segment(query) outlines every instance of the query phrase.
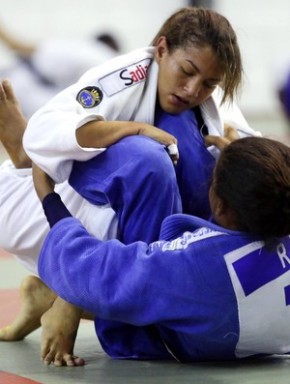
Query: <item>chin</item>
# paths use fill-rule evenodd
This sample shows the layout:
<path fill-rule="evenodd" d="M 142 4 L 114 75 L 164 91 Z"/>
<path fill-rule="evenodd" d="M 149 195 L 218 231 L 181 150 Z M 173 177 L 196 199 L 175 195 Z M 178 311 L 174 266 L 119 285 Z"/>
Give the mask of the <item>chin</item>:
<path fill-rule="evenodd" d="M 189 108 L 182 108 L 170 105 L 167 105 L 161 108 L 166 112 L 170 114 L 174 114 L 172 115 L 178 114 L 188 109 Z"/>

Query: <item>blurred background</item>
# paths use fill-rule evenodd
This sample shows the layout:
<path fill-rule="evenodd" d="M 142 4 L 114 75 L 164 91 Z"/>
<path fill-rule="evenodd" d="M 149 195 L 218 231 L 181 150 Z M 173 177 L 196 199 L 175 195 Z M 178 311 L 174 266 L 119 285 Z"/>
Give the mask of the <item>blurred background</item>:
<path fill-rule="evenodd" d="M 113 34 L 119 43 L 119 48 L 122 53 L 148 44 L 166 18 L 178 8 L 189 5 L 195 5 L 211 7 L 226 16 L 236 30 L 243 57 L 245 75 L 243 88 L 238 103 L 244 114 L 252 126 L 269 136 L 277 136 L 283 140 L 287 140 L 290 133 L 290 126 L 280 102 L 279 97 L 281 87 L 290 68 L 290 47 L 289 43 L 290 29 L 290 5 L 289 0 L 264 1 L 260 0 L 214 0 L 210 1 L 162 0 L 121 0 L 52 0 L 48 1 L 38 0 L 1 0 L 0 27 L 19 39 L 30 44 L 40 44 L 47 39 L 55 38 L 72 39 L 83 39 L 98 33 L 109 32 Z M 0 68 L 3 78 L 6 70 L 15 64 L 15 54 L 0 40 Z M 55 65 L 55 73 L 59 69 Z"/>

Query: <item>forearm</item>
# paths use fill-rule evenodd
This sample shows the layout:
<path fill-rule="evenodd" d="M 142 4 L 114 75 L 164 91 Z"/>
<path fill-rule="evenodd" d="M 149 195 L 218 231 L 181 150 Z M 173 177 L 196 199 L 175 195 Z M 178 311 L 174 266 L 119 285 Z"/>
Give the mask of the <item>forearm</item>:
<path fill-rule="evenodd" d="M 71 216 L 70 212 L 68 210 L 65 205 L 62 201 L 60 195 L 54 192 L 54 183 L 50 177 L 40 168 L 33 162 L 33 179 L 35 190 L 42 204 L 44 212 L 50 227 L 53 227 L 58 221 Z"/>
<path fill-rule="evenodd" d="M 87 123 L 77 129 L 76 134 L 77 141 L 80 146 L 86 148 L 104 148 L 116 143 L 118 141 L 127 136 L 136 135 L 144 135 L 152 138 L 166 145 L 170 145 L 176 141 L 173 136 L 160 129 L 146 123 L 131 121 L 98 121 L 94 120 Z"/>

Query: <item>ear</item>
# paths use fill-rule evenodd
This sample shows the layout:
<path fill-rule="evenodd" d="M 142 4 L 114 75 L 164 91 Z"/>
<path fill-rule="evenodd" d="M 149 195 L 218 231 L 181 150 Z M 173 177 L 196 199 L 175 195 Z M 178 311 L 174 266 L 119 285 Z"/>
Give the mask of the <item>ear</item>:
<path fill-rule="evenodd" d="M 215 197 L 215 203 L 213 209 L 213 214 L 215 218 L 216 222 L 220 223 L 220 218 L 223 217 L 226 211 L 226 206 L 223 200 L 216 196 Z"/>
<path fill-rule="evenodd" d="M 157 41 L 155 52 L 155 59 L 158 64 L 160 63 L 160 61 L 164 55 L 168 53 L 168 47 L 167 43 L 166 38 L 165 36 L 161 36 Z"/>
<path fill-rule="evenodd" d="M 236 220 L 236 216 L 233 210 L 230 208 L 228 206 L 222 199 L 218 198 L 217 197 L 216 202 L 213 214 L 216 223 L 223 227 L 228 229 L 235 230 L 237 229 Z"/>

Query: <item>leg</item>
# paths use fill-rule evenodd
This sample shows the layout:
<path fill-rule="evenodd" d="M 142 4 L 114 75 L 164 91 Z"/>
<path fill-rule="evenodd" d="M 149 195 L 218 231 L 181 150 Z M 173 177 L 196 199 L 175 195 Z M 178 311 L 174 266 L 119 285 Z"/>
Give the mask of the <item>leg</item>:
<path fill-rule="evenodd" d="M 41 324 L 43 328 L 41 346 L 41 356 L 45 364 L 48 365 L 53 362 L 55 366 L 81 366 L 85 364 L 84 360 L 74 355 L 73 351 L 79 325 L 80 319 L 85 318 L 90 320 L 94 319 L 88 314 L 86 314 L 81 310 L 59 298 L 57 298 L 50 309 L 44 313 L 41 319 Z"/>
<path fill-rule="evenodd" d="M 37 255 L 48 227 L 39 202 L 33 190 L 32 177 L 12 177 L 6 178 L 5 173 L 8 177 L 10 171 L 2 171 L 2 179 L 5 183 L 5 189 L 1 193 L 0 206 L 5 211 L 1 217 L 6 232 L 0 234 L 0 244 L 10 252 L 20 254 L 25 263 L 31 254 Z M 23 281 L 20 290 L 22 301 L 20 312 L 10 325 L 0 330 L 0 341 L 12 341 L 21 340 L 40 326 L 42 316 L 52 305 L 55 300 L 55 296 L 37 277 L 31 276 Z M 4 80 L 0 84 L 0 138 L 16 168 L 31 168 L 31 162 L 24 151 L 22 144 L 22 139 L 26 126 L 26 120 L 21 111 L 10 84 Z M 61 313 L 54 310 L 52 317 L 49 312 L 42 319 L 44 330 L 43 337 L 45 348 L 49 348 L 49 344 L 54 345 L 50 350 L 50 362 L 54 360 L 51 356 L 53 351 L 56 358 L 56 365 L 80 365 L 83 361 L 73 356 L 73 348 L 79 322 L 75 318 L 79 316 L 77 308 L 73 316 L 73 308 L 67 303 L 70 316 L 66 318 L 68 312 L 63 304 Z M 20 225 L 19 231 L 15 232 L 15 207 L 20 208 L 20 217 L 29 216 L 33 222 L 33 227 L 37 227 L 37 236 L 29 236 L 29 226 Z M 61 321 L 56 325 L 55 318 L 60 319 L 67 319 L 65 324 Z M 74 197 L 69 194 L 65 196 L 71 201 Z M 36 264 L 36 258 L 32 257 L 30 262 Z M 34 243 L 30 242 L 30 237 L 34 237 Z M 19 246 L 24 248 L 19 251 Z M 24 245 L 23 239 L 27 239 Z"/>
<path fill-rule="evenodd" d="M 110 203 L 117 213 L 122 240 L 128 243 L 141 239 L 149 241 L 158 237 L 161 223 L 166 216 L 179 211 L 180 207 L 179 193 L 177 187 L 174 169 L 171 160 L 161 145 L 147 138 L 138 136 L 127 138 L 110 148 L 103 154 L 86 163 L 82 162 L 75 164 L 70 181 L 73 186 L 91 202 L 97 204 L 102 204 Z M 82 365 L 83 361 L 74 357 L 72 353 L 80 316 L 76 313 L 74 307 L 69 308 L 67 304 L 57 299 L 52 308 L 43 315 L 41 323 L 43 327 L 42 348 L 42 358 L 47 365 L 53 362 L 56 366 L 67 365 Z M 111 332 L 117 324 L 111 326 L 111 322 L 99 321 L 104 332 Z M 64 324 L 64 318 L 69 318 L 70 324 Z M 64 317 L 60 318 L 60 313 L 65 313 Z M 66 312 L 62 309 L 66 304 Z M 118 330 L 122 327 L 121 323 Z"/>
<path fill-rule="evenodd" d="M 77 308 L 65 302 L 59 298 L 36 276 L 28 276 L 21 284 L 20 290 L 22 302 L 20 312 L 14 321 L 8 326 L 0 330 L 0 341 L 16 341 L 24 339 L 26 336 L 38 328 L 42 325 L 43 329 L 41 348 L 41 356 L 46 364 L 53 362 L 57 366 L 67 365 L 68 366 L 77 366 L 84 365 L 84 360 L 74 356 L 73 351 L 77 331 L 81 317 L 84 315 L 86 319 L 92 319 L 89 314 L 85 314 Z"/>
<path fill-rule="evenodd" d="M 25 118 L 16 99 L 12 88 L 10 84 L 6 79 L 0 83 L 0 139 L 8 154 L 16 168 L 24 168 L 31 167 L 31 162 L 26 154 L 22 145 L 22 139 L 27 123 Z"/>
<path fill-rule="evenodd" d="M 75 162 L 69 182 L 76 191 L 93 204 L 100 205 L 109 203 L 117 215 L 119 224 L 120 240 L 126 243 L 142 240 L 148 243 L 158 239 L 161 224 L 165 217 L 181 211 L 180 197 L 173 165 L 162 145 L 144 136 L 132 136 L 123 139 L 110 147 L 100 155 L 87 162 Z"/>
<path fill-rule="evenodd" d="M 93 204 L 110 203 L 118 216 L 120 239 L 127 244 L 135 241 L 142 240 L 148 243 L 158 239 L 161 224 L 165 217 L 181 211 L 181 203 L 174 168 L 168 155 L 162 146 L 150 139 L 139 136 L 132 136 L 124 139 L 109 148 L 102 154 L 87 162 L 75 162 L 70 179 L 70 183 L 79 193 Z M 95 324 L 100 342 L 104 346 L 108 333 L 112 338 L 116 335 L 124 334 L 128 327 L 119 322 L 112 322 L 98 319 Z"/>

